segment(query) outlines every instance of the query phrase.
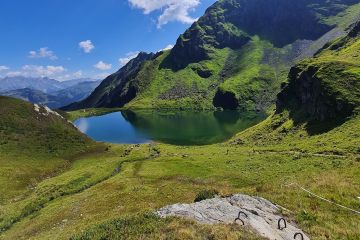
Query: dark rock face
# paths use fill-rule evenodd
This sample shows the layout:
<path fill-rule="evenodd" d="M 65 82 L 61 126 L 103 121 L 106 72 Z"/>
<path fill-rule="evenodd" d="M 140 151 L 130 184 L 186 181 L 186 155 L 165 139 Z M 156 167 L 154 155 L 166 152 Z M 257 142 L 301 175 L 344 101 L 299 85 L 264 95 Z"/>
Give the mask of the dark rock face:
<path fill-rule="evenodd" d="M 218 90 L 213 100 L 213 104 L 215 107 L 224 109 L 229 110 L 234 110 L 238 108 L 239 107 L 239 103 L 234 93 L 225 91 Z"/>
<path fill-rule="evenodd" d="M 348 35 L 350 38 L 354 38 L 360 36 L 360 21 L 358 22 L 357 22 L 351 30 Z"/>
<path fill-rule="evenodd" d="M 104 80 L 95 90 L 88 98 L 83 101 L 72 104 L 61 109 L 64 110 L 74 110 L 79 109 L 86 108 L 115 107 L 121 107 L 135 98 L 138 90 L 136 85 L 131 83 L 132 78 L 137 74 L 141 66 L 145 61 L 152 60 L 156 55 L 152 53 L 147 53 L 141 52 L 137 57 L 133 59 L 127 64 L 117 72 L 111 75 Z"/>
<path fill-rule="evenodd" d="M 120 87 L 115 90 L 110 96 L 111 101 L 107 101 L 109 95 L 106 97 L 104 103 L 100 103 L 107 107 L 123 107 L 124 105 L 132 100 L 136 97 L 138 89 L 134 86 L 130 86 L 125 90 Z"/>
<path fill-rule="evenodd" d="M 290 109 L 291 112 L 302 111 L 308 120 L 313 120 L 324 121 L 339 118 L 345 118 L 351 115 L 358 104 L 355 99 L 359 96 L 357 89 L 359 89 L 359 78 L 351 73 L 347 73 L 348 65 L 335 62 L 305 65 L 300 64 L 292 68 L 289 75 L 290 83 L 278 96 L 277 105 L 277 112 L 279 113 L 285 109 Z"/>
<path fill-rule="evenodd" d="M 317 77 L 316 74 L 319 70 L 319 68 L 315 66 L 311 66 L 304 72 L 302 68 L 296 67 L 292 68 L 289 77 L 292 82 L 285 90 L 278 95 L 277 110 L 279 112 L 285 108 L 292 104 L 306 113 L 310 119 L 322 121 L 335 118 L 339 115 L 348 116 L 352 113 L 354 106 L 341 99 L 336 99 L 332 94 L 325 91 L 326 86 L 325 85 L 321 78 Z"/>
<path fill-rule="evenodd" d="M 211 77 L 213 74 L 213 72 L 208 69 L 204 69 L 203 67 L 195 66 L 197 67 L 193 66 L 192 69 L 195 72 L 202 78 L 206 78 L 204 79 Z"/>

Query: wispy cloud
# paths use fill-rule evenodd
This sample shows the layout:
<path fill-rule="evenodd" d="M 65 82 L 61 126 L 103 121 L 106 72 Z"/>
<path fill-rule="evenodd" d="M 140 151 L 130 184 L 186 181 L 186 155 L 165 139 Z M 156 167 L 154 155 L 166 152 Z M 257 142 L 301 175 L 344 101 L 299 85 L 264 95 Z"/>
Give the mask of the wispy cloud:
<path fill-rule="evenodd" d="M 51 66 L 31 65 L 25 65 L 18 69 L 11 71 L 5 71 L 4 69 L 4 72 L 0 77 L 19 77 L 17 76 L 32 78 L 40 78 L 47 77 L 55 79 L 61 81 L 76 79 L 84 77 L 84 72 L 81 70 L 70 72 L 67 69 L 62 66 Z"/>
<path fill-rule="evenodd" d="M 35 77 L 51 77 L 57 74 L 65 73 L 66 69 L 62 66 L 49 66 L 29 65 L 24 65 L 22 68 L 16 71 L 12 71 L 7 73 L 6 75 L 11 77 L 16 76 Z"/>
<path fill-rule="evenodd" d="M 90 53 L 95 47 L 91 40 L 85 40 L 87 41 L 83 41 L 79 43 L 79 47 L 86 53 Z"/>
<path fill-rule="evenodd" d="M 49 50 L 47 47 L 43 47 L 36 51 L 34 50 L 29 52 L 29 58 L 47 58 L 51 60 L 55 60 L 58 59 L 58 58 L 53 51 Z"/>
<path fill-rule="evenodd" d="M 99 61 L 98 63 L 94 65 L 95 68 L 99 70 L 104 70 L 102 71 L 107 70 L 108 70 L 112 68 L 112 65 L 110 64 L 108 64 L 102 61 Z"/>
<path fill-rule="evenodd" d="M 6 66 L 0 65 L 0 72 L 9 70 L 10 68 Z"/>
<path fill-rule="evenodd" d="M 127 53 L 125 57 L 119 58 L 119 62 L 121 66 L 124 66 L 130 61 L 138 56 L 140 52 L 138 51 L 134 51 L 136 52 L 131 52 Z"/>
<path fill-rule="evenodd" d="M 148 14 L 154 11 L 159 10 L 161 11 L 161 15 L 158 17 L 157 24 L 158 28 L 172 21 L 179 21 L 183 23 L 190 24 L 197 20 L 189 15 L 190 11 L 194 10 L 200 3 L 200 0 L 141 0 L 128 0 L 131 5 L 136 8 L 142 9 L 144 12 L 144 14 Z"/>

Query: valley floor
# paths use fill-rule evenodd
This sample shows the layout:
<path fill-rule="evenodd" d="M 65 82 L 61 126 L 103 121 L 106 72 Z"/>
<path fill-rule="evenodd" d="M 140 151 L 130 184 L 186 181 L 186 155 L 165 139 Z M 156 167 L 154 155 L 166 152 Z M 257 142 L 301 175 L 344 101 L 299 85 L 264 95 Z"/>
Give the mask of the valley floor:
<path fill-rule="evenodd" d="M 174 218 L 160 219 L 150 213 L 166 205 L 177 203 L 191 203 L 201 190 L 218 190 L 222 196 L 239 193 L 263 197 L 287 209 L 282 213 L 290 220 L 294 220 L 313 239 L 360 239 L 360 215 L 314 197 L 300 188 L 310 191 L 331 201 L 356 210 L 360 210 L 360 175 L 359 136 L 351 135 L 359 133 L 359 118 L 357 117 L 340 126 L 320 135 L 308 136 L 306 141 L 302 140 L 300 130 L 280 140 L 271 138 L 271 133 L 266 134 L 266 122 L 234 137 L 230 142 L 210 146 L 192 147 L 174 146 L 156 143 L 141 145 L 101 145 L 101 150 L 77 156 L 70 165 L 53 175 L 44 178 L 33 187 L 18 190 L 10 200 L 3 199 L 0 206 L 0 227 L 2 231 L 0 239 L 100 239 L 108 238 L 121 239 L 261 239 L 252 233 L 237 226 L 218 225 L 214 227 L 197 224 L 191 221 Z M 255 131 L 262 131 L 264 138 L 256 139 Z M 347 137 L 340 139 L 336 138 L 340 132 Z M 329 153 L 328 149 L 338 150 Z"/>

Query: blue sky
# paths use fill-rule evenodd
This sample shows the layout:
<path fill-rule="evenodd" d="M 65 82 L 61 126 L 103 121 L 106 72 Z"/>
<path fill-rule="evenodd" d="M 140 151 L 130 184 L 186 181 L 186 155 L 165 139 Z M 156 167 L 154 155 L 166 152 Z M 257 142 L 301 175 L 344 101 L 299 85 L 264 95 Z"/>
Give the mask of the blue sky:
<path fill-rule="evenodd" d="M 187 29 L 195 19 L 203 14 L 207 7 L 216 1 L 214 0 L 81 0 L 0 0 L 0 29 L 2 33 L 0 39 L 0 77 L 22 75 L 33 77 L 46 76 L 62 80 L 83 77 L 99 78 L 116 71 L 125 62 L 139 51 L 157 51 L 175 43 L 178 36 Z"/>

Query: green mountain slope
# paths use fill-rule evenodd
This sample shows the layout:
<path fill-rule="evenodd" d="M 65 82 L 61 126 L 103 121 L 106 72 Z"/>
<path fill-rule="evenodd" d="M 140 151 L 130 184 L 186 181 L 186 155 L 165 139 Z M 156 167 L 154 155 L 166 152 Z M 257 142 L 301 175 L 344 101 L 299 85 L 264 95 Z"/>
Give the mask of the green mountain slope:
<path fill-rule="evenodd" d="M 28 191 L 28 187 L 40 180 L 55 173 L 68 165 L 72 157 L 78 154 L 91 149 L 96 146 L 89 138 L 82 134 L 70 123 L 55 112 L 41 106 L 37 106 L 23 101 L 6 97 L 0 97 L 0 161 L 1 165 L 0 172 L 0 183 L 2 186 L 0 189 L 0 203 L 20 194 Z"/>
<path fill-rule="evenodd" d="M 131 60 L 128 64 L 115 73 L 106 78 L 94 91 L 89 97 L 82 101 L 71 104 L 62 108 L 65 110 L 71 110 L 85 108 L 110 107 L 122 106 L 126 103 L 132 100 L 136 95 L 136 86 L 132 86 L 131 80 L 137 75 L 139 70 L 143 63 L 152 59 L 156 56 L 152 53 L 148 54 L 141 52 L 136 58 Z"/>
<path fill-rule="evenodd" d="M 360 120 L 359 116 L 360 104 L 360 22 L 354 25 L 348 35 L 329 43 L 313 58 L 301 62 L 292 68 L 289 75 L 289 82 L 278 95 L 276 114 L 257 126 L 241 133 L 235 141 L 242 143 L 246 142 L 257 145 L 273 145 L 280 150 L 287 149 L 298 151 L 309 150 L 320 153 L 342 154 L 348 152 L 355 154 L 360 154 Z"/>
<path fill-rule="evenodd" d="M 106 79 L 94 94 L 84 101 L 64 108 L 70 110 L 83 108 L 102 107 L 154 108 L 186 108 L 209 109 L 217 107 L 228 109 L 240 108 L 250 110 L 266 111 L 273 105 L 282 82 L 286 80 L 288 71 L 292 65 L 300 59 L 311 56 L 328 41 L 344 34 L 344 29 L 359 17 L 360 3 L 355 0 L 340 1 L 336 0 L 302 0 L 295 3 L 284 0 L 258 0 L 254 1 L 240 0 L 221 0 L 210 7 L 202 17 L 180 36 L 174 48 L 170 51 L 162 52 L 145 59 L 138 64 L 134 71 L 131 63 L 109 78 L 117 81 Z"/>

